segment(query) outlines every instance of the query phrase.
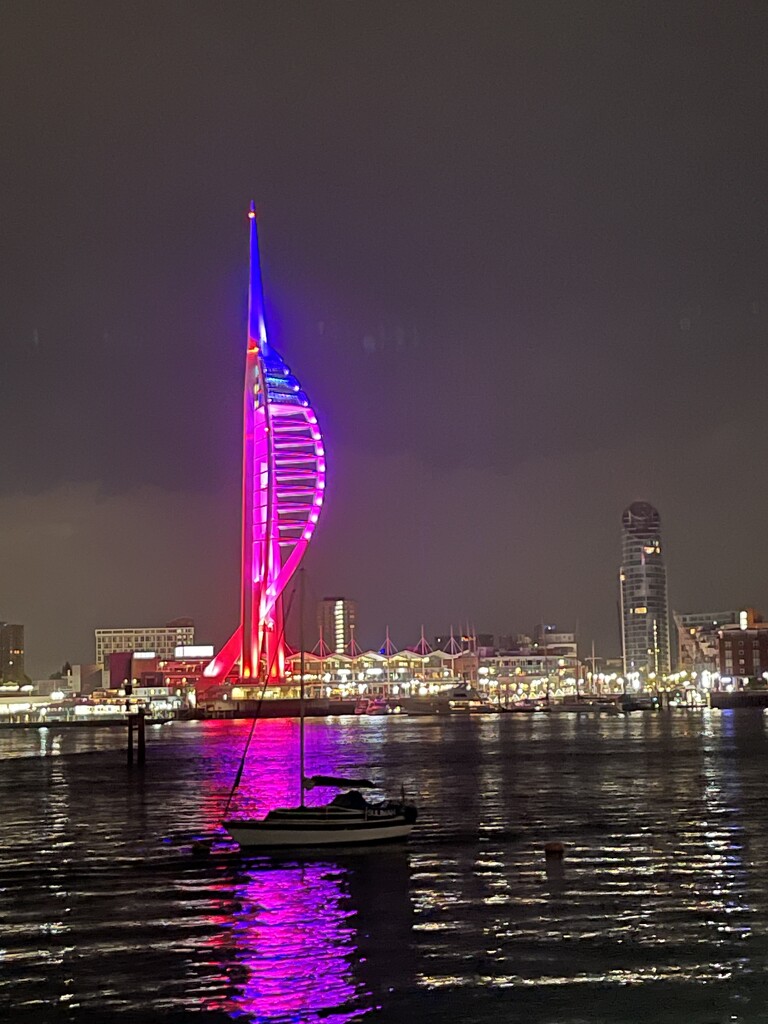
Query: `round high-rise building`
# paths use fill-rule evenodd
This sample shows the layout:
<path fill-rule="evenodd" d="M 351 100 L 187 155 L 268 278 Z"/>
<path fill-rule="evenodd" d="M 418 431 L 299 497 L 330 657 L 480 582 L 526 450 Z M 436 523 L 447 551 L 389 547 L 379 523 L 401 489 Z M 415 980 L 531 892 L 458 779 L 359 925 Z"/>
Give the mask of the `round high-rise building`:
<path fill-rule="evenodd" d="M 660 517 L 658 512 L 653 506 L 646 502 L 635 502 L 623 511 L 622 524 L 626 536 L 642 536 L 660 532 Z"/>
<path fill-rule="evenodd" d="M 625 509 L 622 516 L 622 565 L 620 571 L 620 592 L 623 666 L 625 675 L 636 673 L 647 676 L 654 672 L 658 677 L 670 673 L 670 644 L 666 570 L 663 558 L 661 540 L 661 523 L 658 511 L 647 502 L 635 502 Z"/>

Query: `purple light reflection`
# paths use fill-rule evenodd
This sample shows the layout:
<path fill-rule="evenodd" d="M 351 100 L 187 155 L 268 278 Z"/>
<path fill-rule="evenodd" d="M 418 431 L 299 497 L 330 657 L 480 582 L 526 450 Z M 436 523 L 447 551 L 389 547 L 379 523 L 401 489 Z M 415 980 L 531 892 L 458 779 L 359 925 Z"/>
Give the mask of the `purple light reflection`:
<path fill-rule="evenodd" d="M 231 960 L 221 964 L 222 971 L 230 980 L 233 994 L 215 1006 L 233 1016 L 271 1024 L 299 1021 L 306 1024 L 317 1021 L 338 1024 L 359 1020 L 374 1007 L 371 994 L 355 977 L 355 968 L 359 961 L 353 917 L 356 911 L 350 906 L 344 868 L 331 863 L 278 864 L 265 860 L 248 869 L 233 891 L 234 912 L 216 945 L 231 950 Z"/>
<path fill-rule="evenodd" d="M 300 799 L 299 778 L 299 722 L 294 719 L 263 719 L 257 722 L 242 779 L 231 808 L 231 813 L 262 816 L 272 809 L 297 805 Z M 369 775 L 370 751 L 362 734 L 351 739 L 349 735 L 321 720 L 307 720 L 306 725 L 306 775 L 315 774 L 365 776 Z M 211 721 L 204 724 L 209 745 L 216 746 L 226 740 L 231 746 L 221 764 L 222 775 L 209 781 L 218 793 L 226 792 L 236 773 L 240 755 L 251 725 L 245 722 L 239 732 L 241 740 L 232 740 L 232 723 Z M 333 796 L 335 790 L 317 789 L 306 792 L 306 804 L 315 805 L 325 803 Z"/>

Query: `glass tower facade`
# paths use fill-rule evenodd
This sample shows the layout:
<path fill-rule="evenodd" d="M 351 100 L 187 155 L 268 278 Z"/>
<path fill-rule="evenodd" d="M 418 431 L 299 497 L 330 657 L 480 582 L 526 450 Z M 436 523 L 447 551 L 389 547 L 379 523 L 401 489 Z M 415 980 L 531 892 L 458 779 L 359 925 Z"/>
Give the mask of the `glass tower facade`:
<path fill-rule="evenodd" d="M 659 512 L 651 505 L 644 502 L 635 502 L 624 511 L 622 519 L 622 565 L 620 571 L 620 592 L 623 666 L 625 675 L 636 672 L 663 675 L 670 673 L 670 639 L 666 571 L 662 550 Z"/>
<path fill-rule="evenodd" d="M 356 602 L 343 597 L 326 597 L 320 603 L 318 611 L 318 623 L 320 635 L 323 642 L 331 652 L 338 654 L 350 654 L 355 653 L 351 650 L 356 618 Z"/>

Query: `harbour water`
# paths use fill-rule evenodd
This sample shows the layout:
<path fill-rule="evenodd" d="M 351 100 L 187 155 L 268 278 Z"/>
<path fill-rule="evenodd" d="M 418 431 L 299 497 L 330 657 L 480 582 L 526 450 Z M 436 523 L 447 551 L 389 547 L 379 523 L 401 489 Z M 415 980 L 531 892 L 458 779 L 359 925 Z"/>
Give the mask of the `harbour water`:
<path fill-rule="evenodd" d="M 53 729 L 0 731 L 0 1020 L 19 1022 L 306 1022 L 523 1021 L 535 1024 L 768 1021 L 768 735 L 760 712 L 675 712 L 612 717 L 507 715 L 454 718 L 361 717 L 307 722 L 307 770 L 371 775 L 395 796 L 403 785 L 422 808 L 419 824 L 407 846 L 346 854 L 329 851 L 318 857 L 240 855 L 217 827 L 251 722 L 178 723 L 149 729 L 146 768 L 126 768 L 123 730 Z M 296 797 L 297 721 L 265 720 L 257 723 L 239 808 L 258 812 Z M 567 845 L 562 869 L 546 869 L 542 846 L 552 840 Z"/>

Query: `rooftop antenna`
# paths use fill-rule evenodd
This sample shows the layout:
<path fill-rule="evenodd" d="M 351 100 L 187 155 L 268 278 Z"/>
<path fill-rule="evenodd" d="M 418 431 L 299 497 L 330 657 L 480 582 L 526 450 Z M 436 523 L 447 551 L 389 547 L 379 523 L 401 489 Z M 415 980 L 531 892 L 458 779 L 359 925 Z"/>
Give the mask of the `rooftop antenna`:
<path fill-rule="evenodd" d="M 415 649 L 415 652 L 422 656 L 426 656 L 432 652 L 432 648 L 426 639 L 424 630 L 424 626 L 422 623 L 421 630 L 420 639 Z"/>
<path fill-rule="evenodd" d="M 324 633 L 322 623 L 320 625 L 320 631 L 319 640 L 312 652 L 314 654 L 318 655 L 322 658 L 328 657 L 332 652 L 324 640 Z"/>
<path fill-rule="evenodd" d="M 454 635 L 453 625 L 451 623 L 450 632 L 450 639 L 445 653 L 453 655 L 457 655 L 461 653 L 461 647 Z"/>
<path fill-rule="evenodd" d="M 358 645 L 355 638 L 355 624 L 350 622 L 350 634 L 349 653 L 350 657 L 356 658 L 362 654 L 362 650 Z"/>
<path fill-rule="evenodd" d="M 397 652 L 397 650 L 390 637 L 389 625 L 386 629 L 385 641 L 383 646 L 380 650 L 380 653 L 389 658 Z"/>

